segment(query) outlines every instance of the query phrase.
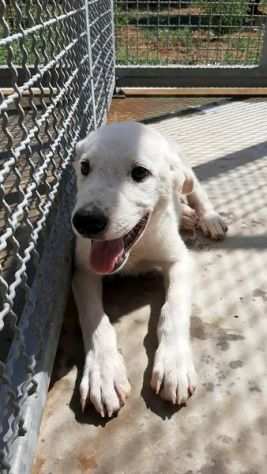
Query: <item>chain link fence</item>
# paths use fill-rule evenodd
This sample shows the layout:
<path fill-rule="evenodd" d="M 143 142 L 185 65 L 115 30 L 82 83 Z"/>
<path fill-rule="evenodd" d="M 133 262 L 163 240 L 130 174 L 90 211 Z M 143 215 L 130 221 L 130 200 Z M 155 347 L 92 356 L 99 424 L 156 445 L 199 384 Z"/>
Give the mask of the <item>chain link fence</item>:
<path fill-rule="evenodd" d="M 70 223 L 70 214 L 73 198 L 74 184 L 70 164 L 77 141 L 104 121 L 114 88 L 114 45 L 112 0 L 15 0 L 0 0 L 0 115 L 1 119 L 0 162 L 0 188 L 1 198 L 0 221 L 0 401 L 0 474 L 29 472 L 32 460 L 59 335 L 65 303 L 70 281 L 72 238 Z"/>

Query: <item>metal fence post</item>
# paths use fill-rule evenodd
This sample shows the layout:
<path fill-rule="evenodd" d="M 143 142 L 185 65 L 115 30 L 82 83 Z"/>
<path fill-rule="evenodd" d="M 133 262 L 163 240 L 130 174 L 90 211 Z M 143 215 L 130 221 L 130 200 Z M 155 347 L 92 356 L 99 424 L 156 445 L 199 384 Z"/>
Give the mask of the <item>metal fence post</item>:
<path fill-rule="evenodd" d="M 263 44 L 262 48 L 260 62 L 260 66 L 265 69 L 265 73 L 264 75 L 266 79 L 267 69 L 267 19 L 265 23 L 264 34 Z"/>

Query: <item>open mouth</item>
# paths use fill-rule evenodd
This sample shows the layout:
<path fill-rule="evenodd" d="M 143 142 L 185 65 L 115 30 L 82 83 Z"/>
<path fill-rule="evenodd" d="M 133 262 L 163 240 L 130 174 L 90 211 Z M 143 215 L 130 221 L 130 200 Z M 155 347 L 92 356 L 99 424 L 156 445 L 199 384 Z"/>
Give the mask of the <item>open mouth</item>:
<path fill-rule="evenodd" d="M 129 252 L 132 247 L 141 237 L 145 229 L 149 219 L 149 212 L 134 226 L 132 230 L 125 235 L 119 238 L 111 240 L 91 240 L 92 246 L 90 256 L 90 266 L 96 273 L 103 274 L 110 274 L 118 271 L 128 258 Z"/>

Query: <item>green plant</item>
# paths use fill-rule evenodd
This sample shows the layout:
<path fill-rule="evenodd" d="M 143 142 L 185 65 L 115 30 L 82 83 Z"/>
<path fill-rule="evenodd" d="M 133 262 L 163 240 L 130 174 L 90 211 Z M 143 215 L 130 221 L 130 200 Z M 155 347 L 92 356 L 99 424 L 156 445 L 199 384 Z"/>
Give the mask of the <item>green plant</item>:
<path fill-rule="evenodd" d="M 117 7 L 115 10 L 115 16 L 116 26 L 120 27 L 121 26 L 126 26 L 128 23 L 128 16 L 126 11 L 121 9 Z"/>
<path fill-rule="evenodd" d="M 206 16 L 206 22 L 216 35 L 221 35 L 231 33 L 241 28 L 245 21 L 248 14 L 248 0 L 235 0 L 231 1 L 209 0 L 200 0 L 200 3 Z"/>
<path fill-rule="evenodd" d="M 172 43 L 176 41 L 180 41 L 181 45 L 186 46 L 191 45 L 192 41 L 192 29 L 186 27 L 180 28 L 175 27 L 167 28 L 146 27 L 141 30 L 143 34 L 144 39 L 148 41 L 152 41 L 157 42 L 159 47 L 164 46 L 169 42 Z"/>

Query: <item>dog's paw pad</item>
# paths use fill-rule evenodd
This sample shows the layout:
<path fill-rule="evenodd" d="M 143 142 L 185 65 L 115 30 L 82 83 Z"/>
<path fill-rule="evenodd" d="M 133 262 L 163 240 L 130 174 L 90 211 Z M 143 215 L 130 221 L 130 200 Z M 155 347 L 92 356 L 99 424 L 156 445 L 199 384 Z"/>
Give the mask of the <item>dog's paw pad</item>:
<path fill-rule="evenodd" d="M 164 399 L 178 405 L 183 405 L 191 397 L 195 390 L 197 385 L 197 376 L 194 367 L 190 349 L 185 352 L 172 348 L 164 347 L 160 345 L 156 353 L 155 358 L 151 381 L 151 385 L 154 391 Z"/>
<path fill-rule="evenodd" d="M 125 403 L 126 399 L 130 392 L 130 385 L 127 378 L 125 366 L 121 355 L 117 351 L 97 353 L 92 350 L 87 355 L 83 375 L 80 386 L 80 398 L 82 411 L 84 411 L 88 403 L 92 403 L 99 414 L 103 417 L 110 417 L 117 413 Z"/>
<path fill-rule="evenodd" d="M 226 233 L 227 233 L 228 227 L 224 220 L 219 214 L 214 211 L 211 211 L 201 216 L 198 224 L 205 236 L 209 237 L 214 240 L 220 240 L 224 238 Z"/>

